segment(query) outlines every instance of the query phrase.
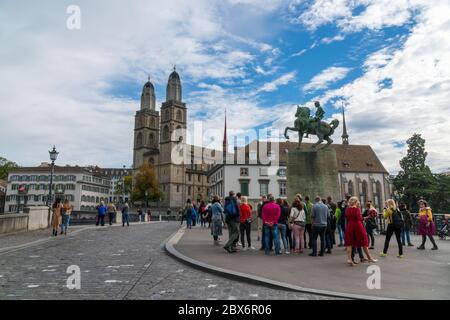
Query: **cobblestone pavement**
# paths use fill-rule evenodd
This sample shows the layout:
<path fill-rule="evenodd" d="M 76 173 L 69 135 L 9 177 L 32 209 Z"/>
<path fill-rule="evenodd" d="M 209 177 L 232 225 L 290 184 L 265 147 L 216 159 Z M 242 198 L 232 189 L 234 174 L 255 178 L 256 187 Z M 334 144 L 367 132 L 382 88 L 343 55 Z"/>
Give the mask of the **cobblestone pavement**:
<path fill-rule="evenodd" d="M 130 228 L 114 227 L 94 228 L 90 227 L 76 228 L 74 232 L 66 237 L 62 236 L 36 243 L 38 236 L 47 237 L 47 233 L 42 231 L 5 237 L 0 237 L 0 294 L 0 299 L 177 299 L 247 299 L 251 300 L 260 299 L 329 299 L 324 297 L 269 288 L 226 279 L 194 269 L 175 260 L 164 252 L 163 244 L 179 227 L 178 223 L 133 224 Z M 66 285 L 69 275 L 65 272 L 70 265 L 78 265 L 81 270 L 81 290 L 69 290 Z M 7 251 L 1 249 L 15 245 L 23 245 L 18 249 Z M 23 246 L 27 240 L 31 240 L 29 246 Z"/>

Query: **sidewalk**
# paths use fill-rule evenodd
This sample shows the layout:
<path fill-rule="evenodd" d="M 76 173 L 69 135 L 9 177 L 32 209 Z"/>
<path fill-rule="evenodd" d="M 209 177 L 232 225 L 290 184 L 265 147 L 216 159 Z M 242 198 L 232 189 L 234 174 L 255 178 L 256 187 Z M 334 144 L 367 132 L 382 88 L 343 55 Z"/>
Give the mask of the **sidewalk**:
<path fill-rule="evenodd" d="M 367 274 L 367 263 L 353 267 L 347 266 L 344 248 L 335 247 L 332 254 L 324 257 L 309 257 L 310 250 L 306 249 L 303 254 L 275 256 L 266 256 L 260 250 L 260 242 L 256 241 L 256 232 L 253 232 L 253 245 L 257 250 L 240 251 L 234 254 L 228 254 L 222 247 L 227 239 L 226 230 L 221 242 L 222 246 L 214 246 L 209 229 L 194 228 L 189 230 L 185 230 L 183 235 L 178 234 L 179 239 L 178 243 L 174 243 L 173 248 L 182 254 L 201 263 L 235 272 L 242 273 L 304 288 L 328 291 L 347 294 L 399 299 L 448 299 L 450 291 L 450 241 L 437 240 L 439 251 L 430 251 L 431 246 L 428 242 L 427 251 L 418 250 L 414 247 L 406 247 L 404 251 L 406 257 L 402 259 L 396 258 L 397 246 L 394 238 L 392 239 L 387 258 L 378 257 L 384 242 L 384 236 L 376 236 L 376 249 L 370 251 L 379 261 L 376 265 L 380 267 L 381 275 L 381 289 L 368 289 L 366 284 L 368 277 L 372 274 Z M 416 245 L 420 244 L 419 236 L 413 236 L 412 241 Z"/>

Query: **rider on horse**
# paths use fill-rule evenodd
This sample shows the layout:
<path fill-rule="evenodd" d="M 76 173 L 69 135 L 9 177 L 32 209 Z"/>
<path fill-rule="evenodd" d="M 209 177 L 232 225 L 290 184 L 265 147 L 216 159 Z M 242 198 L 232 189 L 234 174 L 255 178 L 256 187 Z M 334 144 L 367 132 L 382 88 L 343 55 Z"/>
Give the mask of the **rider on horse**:
<path fill-rule="evenodd" d="M 323 108 L 321 106 L 319 101 L 315 101 L 316 113 L 314 118 L 310 118 L 308 124 L 309 125 L 314 122 L 317 122 L 317 130 L 319 133 L 319 131 L 321 127 L 321 122 L 323 119 L 325 112 Z M 307 132 L 305 137 L 308 138 L 309 136 L 309 135 Z"/>

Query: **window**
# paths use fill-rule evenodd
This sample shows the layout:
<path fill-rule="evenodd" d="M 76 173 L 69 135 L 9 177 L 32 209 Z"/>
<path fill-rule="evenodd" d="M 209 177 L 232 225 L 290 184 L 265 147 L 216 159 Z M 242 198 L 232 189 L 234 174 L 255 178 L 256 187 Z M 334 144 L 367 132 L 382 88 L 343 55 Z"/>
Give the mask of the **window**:
<path fill-rule="evenodd" d="M 354 189 L 353 182 L 351 181 L 349 181 L 348 186 L 348 194 L 351 196 L 355 195 L 354 194 Z"/>
<path fill-rule="evenodd" d="M 188 181 L 191 181 L 192 179 L 191 173 L 189 173 L 188 176 Z"/>
<path fill-rule="evenodd" d="M 198 182 L 201 182 L 201 175 L 199 173 L 198 178 Z"/>
<path fill-rule="evenodd" d="M 281 197 L 285 197 L 287 195 L 286 188 L 286 181 L 279 181 L 279 194 Z"/>
<path fill-rule="evenodd" d="M 166 109 L 164 113 L 164 120 L 166 120 L 166 121 L 170 119 L 170 113 L 168 109 Z"/>
<path fill-rule="evenodd" d="M 181 121 L 183 121 L 182 113 L 181 110 L 178 110 L 176 116 L 176 120 Z"/>
<path fill-rule="evenodd" d="M 268 190 L 268 182 L 260 182 L 260 194 L 261 196 L 266 195 L 269 193 Z"/>
<path fill-rule="evenodd" d="M 155 143 L 155 135 L 152 133 L 150 133 L 149 136 L 149 145 L 153 146 Z"/>
<path fill-rule="evenodd" d="M 360 195 L 360 200 L 361 204 L 365 205 L 366 201 L 367 203 L 368 197 L 367 199 L 368 193 L 368 185 L 366 181 L 364 180 L 362 183 L 361 191 L 362 191 Z"/>
<path fill-rule="evenodd" d="M 188 189 L 188 193 L 190 196 L 191 192 L 191 186 L 189 186 Z"/>
<path fill-rule="evenodd" d="M 166 141 L 170 139 L 170 133 L 169 128 L 166 124 L 166 126 L 164 126 L 163 133 L 163 139 Z"/>
<path fill-rule="evenodd" d="M 137 146 L 141 146 L 143 142 L 143 140 L 142 133 L 138 133 L 136 143 Z"/>
<path fill-rule="evenodd" d="M 247 168 L 240 168 L 240 175 L 243 176 L 248 176 L 249 174 L 249 169 Z"/>
<path fill-rule="evenodd" d="M 257 152 L 255 151 L 251 151 L 249 154 L 250 160 L 257 160 Z"/>
<path fill-rule="evenodd" d="M 249 182 L 247 181 L 241 181 L 240 184 L 240 193 L 244 196 L 249 196 Z"/>
<path fill-rule="evenodd" d="M 180 192 L 180 187 L 181 186 L 177 185 L 177 190 L 176 188 L 177 192 Z"/>

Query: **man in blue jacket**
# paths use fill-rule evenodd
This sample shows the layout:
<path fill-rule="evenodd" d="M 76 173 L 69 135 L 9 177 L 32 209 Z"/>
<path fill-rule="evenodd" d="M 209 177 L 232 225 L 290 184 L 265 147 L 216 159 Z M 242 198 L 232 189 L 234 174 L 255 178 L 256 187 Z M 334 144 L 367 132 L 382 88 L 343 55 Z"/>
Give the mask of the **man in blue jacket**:
<path fill-rule="evenodd" d="M 101 226 L 104 226 L 104 219 L 107 212 L 107 208 L 102 200 L 100 204 L 97 208 L 98 213 L 96 225 L 97 227 L 101 222 Z"/>
<path fill-rule="evenodd" d="M 237 199 L 235 195 L 234 191 L 230 191 L 229 196 L 225 198 L 225 203 L 224 207 L 225 217 L 226 217 L 225 221 L 227 225 L 229 233 L 229 241 L 225 244 L 224 248 L 227 252 L 232 253 L 237 252 L 236 247 L 237 243 L 239 240 L 239 234 L 240 214 L 240 210 Z"/>

